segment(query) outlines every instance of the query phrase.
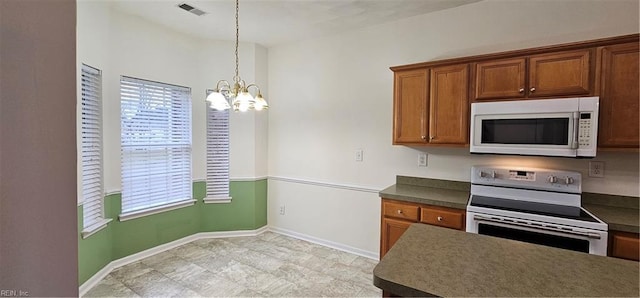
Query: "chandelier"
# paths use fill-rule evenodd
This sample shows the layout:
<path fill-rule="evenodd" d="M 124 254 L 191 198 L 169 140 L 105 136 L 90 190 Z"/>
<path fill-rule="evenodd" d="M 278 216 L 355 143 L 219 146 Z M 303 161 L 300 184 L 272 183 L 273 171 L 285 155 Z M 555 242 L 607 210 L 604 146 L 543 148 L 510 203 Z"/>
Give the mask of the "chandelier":
<path fill-rule="evenodd" d="M 239 61 L 238 55 L 239 33 L 239 0 L 236 0 L 235 20 L 236 22 L 235 57 L 235 75 L 233 78 L 233 86 L 226 80 L 217 81 L 216 88 L 207 96 L 206 100 L 210 103 L 211 107 L 217 110 L 226 110 L 232 107 L 235 112 L 240 111 L 242 112 L 253 109 L 258 110 L 268 109 L 268 104 L 261 94 L 260 89 L 256 84 L 251 84 L 247 85 L 241 78 L 238 71 Z M 249 88 L 256 88 L 256 93 L 255 99 L 249 92 Z"/>

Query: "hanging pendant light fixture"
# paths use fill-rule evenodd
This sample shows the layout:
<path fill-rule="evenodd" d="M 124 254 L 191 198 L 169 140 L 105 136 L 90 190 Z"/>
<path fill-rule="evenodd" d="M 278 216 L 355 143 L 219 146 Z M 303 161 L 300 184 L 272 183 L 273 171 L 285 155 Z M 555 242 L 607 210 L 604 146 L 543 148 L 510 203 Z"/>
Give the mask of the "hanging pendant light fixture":
<path fill-rule="evenodd" d="M 210 103 L 211 107 L 217 110 L 225 110 L 233 107 L 234 112 L 240 111 L 242 112 L 253 109 L 258 110 L 268 109 L 268 104 L 262 95 L 259 87 L 255 84 L 251 84 L 247 85 L 244 80 L 240 78 L 238 69 L 239 67 L 238 48 L 239 40 L 239 0 L 236 0 L 235 20 L 236 22 L 235 57 L 235 75 L 233 78 L 233 87 L 227 80 L 221 80 L 217 82 L 216 87 L 211 94 L 207 96 L 206 100 Z M 249 88 L 253 88 L 257 89 L 255 99 L 249 92 Z"/>

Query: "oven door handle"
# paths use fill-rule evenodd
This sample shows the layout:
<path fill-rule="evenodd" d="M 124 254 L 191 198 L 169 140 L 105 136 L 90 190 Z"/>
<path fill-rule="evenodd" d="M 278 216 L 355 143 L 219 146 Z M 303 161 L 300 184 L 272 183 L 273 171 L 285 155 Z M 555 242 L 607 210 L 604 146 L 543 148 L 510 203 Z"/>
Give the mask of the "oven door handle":
<path fill-rule="evenodd" d="M 582 232 L 570 230 L 565 230 L 557 228 L 546 226 L 541 226 L 531 225 L 514 221 L 506 221 L 499 219 L 486 217 L 478 215 L 474 215 L 473 219 L 476 221 L 483 221 L 499 223 L 503 224 L 510 225 L 525 227 L 536 230 L 540 230 L 551 231 L 555 232 L 560 233 L 575 235 L 586 237 L 594 239 L 602 239 L 599 233 Z"/>

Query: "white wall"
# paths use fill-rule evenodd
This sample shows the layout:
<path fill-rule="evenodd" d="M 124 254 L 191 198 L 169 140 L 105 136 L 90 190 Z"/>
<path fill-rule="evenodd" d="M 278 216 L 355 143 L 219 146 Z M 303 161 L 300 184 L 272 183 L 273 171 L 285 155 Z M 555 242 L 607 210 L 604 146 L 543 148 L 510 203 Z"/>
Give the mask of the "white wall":
<path fill-rule="evenodd" d="M 476 164 L 509 164 L 577 170 L 586 175 L 588 160 L 532 157 L 470 156 L 468 149 L 432 148 L 413 148 L 391 145 L 393 76 L 390 66 L 613 36 L 638 32 L 638 1 L 494 1 L 488 0 L 464 6 L 354 31 L 269 48 L 269 87 L 270 103 L 268 155 L 270 180 L 268 222 L 272 226 L 348 245 L 374 255 L 378 252 L 380 204 L 377 193 L 303 184 L 283 180 L 278 177 L 325 182 L 380 190 L 394 183 L 396 175 L 404 175 L 465 181 L 469 181 L 469 166 Z M 599 152 L 596 160 L 606 161 L 605 179 L 585 178 L 583 191 L 638 196 L 638 154 Z M 420 151 L 429 153 L 428 168 L 417 168 L 417 158 Z M 355 151 L 358 147 L 364 150 L 364 162 L 355 162 Z M 278 215 L 280 205 L 286 205 L 286 215 Z"/>
<path fill-rule="evenodd" d="M 234 41 L 209 41 L 193 38 L 112 8 L 108 1 L 79 1 L 77 7 L 78 71 L 82 62 L 102 70 L 103 78 L 103 105 L 104 161 L 105 191 L 108 193 L 121 191 L 120 152 L 120 77 L 122 75 L 190 87 L 192 92 L 192 176 L 194 180 L 204 180 L 206 176 L 206 119 L 205 90 L 214 88 L 217 81 L 222 79 L 231 80 L 234 74 Z M 256 123 L 254 113 L 231 113 L 230 147 L 232 151 L 230 159 L 232 177 L 253 177 L 266 175 L 266 160 L 256 161 L 255 152 L 256 142 L 262 143 L 266 153 L 266 143 L 261 139 L 256 140 Z M 240 43 L 239 53 L 240 59 L 240 74 L 245 81 L 253 82 L 259 70 L 262 81 L 266 76 L 266 68 L 256 69 L 257 64 L 266 64 L 266 49 L 251 43 Z"/>

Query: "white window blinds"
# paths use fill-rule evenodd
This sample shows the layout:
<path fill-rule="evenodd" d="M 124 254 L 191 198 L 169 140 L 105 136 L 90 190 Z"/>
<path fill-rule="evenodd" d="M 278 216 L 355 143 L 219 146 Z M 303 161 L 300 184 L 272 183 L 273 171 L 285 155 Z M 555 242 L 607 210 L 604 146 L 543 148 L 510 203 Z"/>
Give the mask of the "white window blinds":
<path fill-rule="evenodd" d="M 189 88 L 122 76 L 121 81 L 121 116 L 122 184 L 122 214 L 166 208 L 180 202 L 191 201 L 192 193 L 191 164 L 191 101 Z"/>
<path fill-rule="evenodd" d="M 104 218 L 103 197 L 102 145 L 102 107 L 101 98 L 102 90 L 101 71 L 87 65 L 83 64 L 81 71 L 81 159 L 82 181 L 83 221 L 83 230 L 89 230 L 102 223 Z"/>
<path fill-rule="evenodd" d="M 205 202 L 224 202 L 230 200 L 229 189 L 229 110 L 219 111 L 207 105 L 207 156 L 206 195 Z M 208 96 L 213 90 L 207 90 L 206 95 Z"/>

